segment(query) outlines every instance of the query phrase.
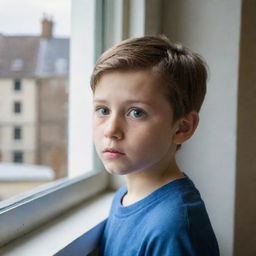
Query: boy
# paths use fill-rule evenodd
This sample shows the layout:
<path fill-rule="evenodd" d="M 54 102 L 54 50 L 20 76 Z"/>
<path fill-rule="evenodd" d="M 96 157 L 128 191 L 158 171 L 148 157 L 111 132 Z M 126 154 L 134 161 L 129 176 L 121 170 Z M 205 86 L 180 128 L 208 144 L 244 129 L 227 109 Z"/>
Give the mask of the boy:
<path fill-rule="evenodd" d="M 101 241 L 101 255 L 108 256 L 193 256 L 215 256 L 219 255 L 218 245 L 203 202 L 198 191 L 192 182 L 178 167 L 175 160 L 175 153 L 182 143 L 189 139 L 193 134 L 199 122 L 198 114 L 206 92 L 206 86 L 207 72 L 204 63 L 198 55 L 180 45 L 172 44 L 164 37 L 144 37 L 126 40 L 107 51 L 98 59 L 91 78 L 91 85 L 94 95 L 94 140 L 97 152 L 107 171 L 112 174 L 124 175 L 127 186 L 122 187 L 116 192 Z"/>

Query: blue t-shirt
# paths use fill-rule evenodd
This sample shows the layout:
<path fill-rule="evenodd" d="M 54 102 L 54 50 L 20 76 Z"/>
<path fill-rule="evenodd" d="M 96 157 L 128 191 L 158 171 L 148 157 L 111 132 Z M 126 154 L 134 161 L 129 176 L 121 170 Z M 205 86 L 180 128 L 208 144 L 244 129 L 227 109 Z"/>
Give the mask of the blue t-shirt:
<path fill-rule="evenodd" d="M 191 180 L 187 177 L 175 180 L 159 188 L 143 199 L 131 205 L 124 207 L 121 203 L 123 197 L 127 192 L 127 187 L 122 187 L 116 192 L 101 240 L 100 255 L 109 256 L 219 256 L 219 248 L 204 204 L 198 191 Z"/>

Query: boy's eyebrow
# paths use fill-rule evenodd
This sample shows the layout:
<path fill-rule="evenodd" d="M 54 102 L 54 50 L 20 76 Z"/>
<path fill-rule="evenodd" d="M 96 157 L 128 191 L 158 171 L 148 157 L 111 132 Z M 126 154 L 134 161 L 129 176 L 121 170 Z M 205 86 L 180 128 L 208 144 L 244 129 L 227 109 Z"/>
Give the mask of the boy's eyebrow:
<path fill-rule="evenodd" d="M 107 100 L 95 99 L 93 99 L 93 102 L 100 103 L 107 103 Z"/>
<path fill-rule="evenodd" d="M 126 101 L 125 102 L 125 103 L 132 104 L 137 103 L 138 105 L 138 103 L 150 106 L 153 104 L 150 104 L 150 102 L 143 100 L 128 100 Z M 96 103 L 108 103 L 108 102 L 107 100 L 99 99 L 94 99 L 93 102 Z"/>

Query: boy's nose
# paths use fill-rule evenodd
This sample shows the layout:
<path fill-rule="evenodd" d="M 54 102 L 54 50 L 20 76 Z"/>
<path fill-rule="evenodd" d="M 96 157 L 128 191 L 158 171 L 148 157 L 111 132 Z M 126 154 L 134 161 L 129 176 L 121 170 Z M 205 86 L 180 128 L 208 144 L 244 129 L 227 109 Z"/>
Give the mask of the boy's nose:
<path fill-rule="evenodd" d="M 121 121 L 118 118 L 118 117 L 113 116 L 109 118 L 106 124 L 105 130 L 104 131 L 104 135 L 105 137 L 113 139 L 118 140 L 122 138 L 123 138 L 123 133 L 121 125 Z"/>

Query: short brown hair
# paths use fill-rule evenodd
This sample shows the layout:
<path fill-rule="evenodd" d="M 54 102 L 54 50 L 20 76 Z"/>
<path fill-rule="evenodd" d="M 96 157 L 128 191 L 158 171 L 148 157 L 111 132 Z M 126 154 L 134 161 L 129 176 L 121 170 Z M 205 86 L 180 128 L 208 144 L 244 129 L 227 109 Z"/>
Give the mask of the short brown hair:
<path fill-rule="evenodd" d="M 91 86 L 93 90 L 95 86 L 104 73 L 115 71 L 138 70 L 143 70 L 150 69 L 157 74 L 165 87 L 167 92 L 166 95 L 173 109 L 173 119 L 175 121 L 184 116 L 193 110 L 199 112 L 205 96 L 206 90 L 207 71 L 206 64 L 200 56 L 180 44 L 172 43 L 164 36 L 144 36 L 146 37 L 134 38 L 125 40 L 106 51 L 101 56 L 97 61 L 91 77 Z"/>

